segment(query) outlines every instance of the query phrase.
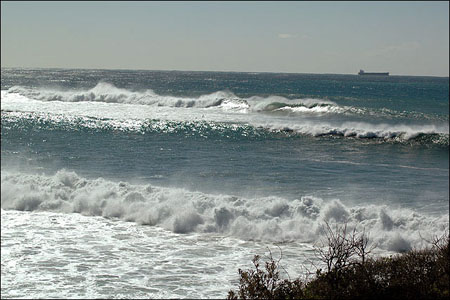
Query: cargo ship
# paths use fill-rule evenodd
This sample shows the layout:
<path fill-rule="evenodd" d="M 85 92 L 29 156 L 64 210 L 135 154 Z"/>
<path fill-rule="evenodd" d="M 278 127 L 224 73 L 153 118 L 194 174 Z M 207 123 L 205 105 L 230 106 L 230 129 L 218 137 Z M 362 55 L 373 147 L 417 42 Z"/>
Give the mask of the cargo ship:
<path fill-rule="evenodd" d="M 389 72 L 381 72 L 377 73 L 375 72 L 365 72 L 364 70 L 360 70 L 358 74 L 359 75 L 368 75 L 385 76 L 389 76 Z"/>

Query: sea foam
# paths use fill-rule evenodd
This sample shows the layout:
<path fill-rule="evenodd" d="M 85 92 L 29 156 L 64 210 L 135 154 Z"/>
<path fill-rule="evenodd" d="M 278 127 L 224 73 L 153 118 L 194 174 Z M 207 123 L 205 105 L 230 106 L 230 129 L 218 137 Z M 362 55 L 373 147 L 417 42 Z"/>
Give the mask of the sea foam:
<path fill-rule="evenodd" d="M 147 225 L 158 226 L 180 234 L 192 232 L 221 234 L 247 240 L 269 241 L 274 242 L 293 241 L 314 243 L 320 239 L 325 222 L 332 224 L 347 224 L 351 228 L 370 233 L 370 239 L 377 248 L 392 251 L 405 251 L 423 244 L 425 238 L 443 234 L 449 227 L 448 214 L 438 217 L 428 216 L 407 208 L 390 208 L 380 205 L 348 206 L 338 199 L 323 199 L 309 195 L 304 195 L 292 200 L 276 197 L 243 198 L 231 195 L 206 194 L 185 189 L 132 184 L 125 182 L 114 182 L 102 178 L 90 179 L 81 177 L 73 172 L 61 170 L 53 175 L 37 175 L 18 173 L 2 172 L 1 207 L 8 210 L 35 211 L 49 211 L 65 213 L 80 213 L 87 216 L 102 216 L 108 218 L 118 218 Z"/>
<path fill-rule="evenodd" d="M 219 135 L 228 139 L 243 138 L 256 138 L 269 135 L 282 136 L 306 135 L 314 137 L 328 136 L 380 141 L 448 146 L 449 140 L 448 127 L 433 124 L 425 125 L 383 124 L 374 124 L 366 122 L 354 122 L 332 123 L 325 121 L 302 120 L 298 121 L 287 120 L 283 122 L 277 119 L 265 118 L 240 118 L 233 114 L 232 119 L 226 115 L 211 114 L 206 116 L 201 112 L 186 114 L 174 114 L 168 117 L 169 112 L 165 110 L 154 111 L 150 114 L 144 110 L 136 111 L 135 107 L 129 107 L 118 110 L 112 108 L 101 110 L 101 107 L 91 107 L 78 111 L 72 107 L 70 113 L 63 114 L 42 112 L 26 112 L 16 111 L 18 104 L 17 102 L 12 111 L 2 111 L 2 127 L 7 128 L 14 128 L 23 130 L 27 127 L 44 129 L 48 130 L 61 129 L 69 131 L 87 130 L 98 131 L 114 131 L 133 132 L 142 134 L 151 133 L 183 134 L 187 136 L 199 136 L 205 138 L 212 135 Z M 56 111 L 59 106 L 48 109 Z M 154 117 L 146 120 L 145 116 Z M 5 108 L 11 108 L 5 104 Z M 135 118 L 129 118 L 131 114 Z M 44 111 L 46 107 L 40 109 Z"/>
<path fill-rule="evenodd" d="M 110 83 L 100 82 L 93 88 L 86 90 L 62 90 L 43 88 L 35 88 L 18 86 L 14 86 L 7 90 L 4 94 L 16 94 L 33 100 L 46 101 L 79 102 L 95 102 L 116 103 L 187 108 L 205 108 L 216 107 L 225 110 L 244 112 L 252 111 L 257 112 L 285 111 L 307 113 L 343 113 L 350 110 L 347 108 L 339 107 L 336 103 L 322 99 L 290 99 L 280 96 L 270 96 L 266 97 L 254 96 L 247 98 L 241 98 L 229 91 L 219 91 L 197 97 L 182 97 L 163 95 L 159 95 L 150 89 L 143 91 L 132 91 L 116 87 Z"/>
<path fill-rule="evenodd" d="M 93 88 L 86 90 L 62 90 L 16 86 L 12 87 L 6 92 L 10 94 L 17 94 L 34 100 L 45 101 L 80 102 L 96 102 L 115 103 L 134 104 L 155 106 L 183 107 L 188 108 L 192 107 L 203 108 L 218 106 L 226 101 L 230 102 L 235 101 L 238 103 L 242 101 L 231 92 L 224 91 L 220 91 L 195 98 L 189 97 L 182 97 L 159 95 L 150 89 L 142 91 L 131 91 L 126 89 L 118 88 L 111 84 L 104 82 L 100 82 Z"/>
<path fill-rule="evenodd" d="M 201 136 L 208 136 L 209 132 L 221 133 L 225 136 L 235 136 L 236 128 L 246 136 L 260 135 L 259 128 L 271 134 L 279 132 L 315 136 L 334 136 L 364 139 L 375 139 L 400 142 L 415 140 L 422 144 L 448 145 L 448 137 L 449 133 L 448 122 L 432 121 L 413 123 L 392 122 L 389 118 L 381 120 L 368 118 L 358 122 L 345 114 L 357 114 L 360 109 L 342 106 L 326 99 L 289 99 L 279 96 L 240 98 L 228 91 L 221 91 L 193 98 L 157 95 L 151 90 L 137 92 L 118 88 L 110 84 L 102 82 L 90 90 L 78 91 L 59 91 L 47 89 L 28 88 L 16 86 L 2 92 L 2 121 L 21 123 L 21 120 L 35 121 L 57 127 L 62 125 L 65 129 L 80 128 L 134 131 L 142 133 L 158 131 L 168 133 L 189 131 L 189 135 L 201 132 Z M 336 114 L 340 118 L 330 118 L 322 115 L 331 113 Z M 294 114 L 308 114 L 300 116 Z"/>

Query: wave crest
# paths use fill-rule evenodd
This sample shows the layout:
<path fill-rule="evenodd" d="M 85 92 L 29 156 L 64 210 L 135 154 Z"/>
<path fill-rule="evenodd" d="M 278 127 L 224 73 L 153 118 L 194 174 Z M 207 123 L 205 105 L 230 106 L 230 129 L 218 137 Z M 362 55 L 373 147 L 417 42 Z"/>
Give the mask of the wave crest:
<path fill-rule="evenodd" d="M 159 95 L 150 89 L 140 92 L 115 87 L 114 85 L 104 82 L 100 82 L 95 87 L 88 90 L 74 91 L 66 91 L 50 89 L 41 89 L 18 86 L 13 86 L 6 93 L 13 94 L 18 94 L 33 100 L 46 101 L 79 102 L 99 102 L 112 103 L 135 104 L 154 106 L 162 106 L 186 108 L 203 108 L 218 107 L 222 109 L 243 112 L 253 111 L 254 112 L 266 112 L 281 111 L 297 113 L 341 113 L 349 110 L 339 107 L 336 103 L 320 99 L 289 99 L 279 96 L 270 96 L 265 98 L 257 96 L 246 98 L 242 98 L 238 97 L 229 91 L 218 91 L 210 94 L 202 95 L 196 98 L 188 97 L 165 96 Z"/>
<path fill-rule="evenodd" d="M 79 213 L 90 216 L 100 216 L 162 227 L 177 233 L 201 232 L 205 233 L 209 232 L 235 236 L 247 240 L 288 241 L 313 242 L 321 236 L 321 227 L 325 222 L 334 223 L 348 223 L 350 228 L 364 229 L 371 233 L 371 239 L 379 248 L 394 251 L 403 251 L 405 247 L 413 247 L 423 242 L 422 236 L 430 236 L 444 232 L 448 226 L 448 216 L 436 217 L 425 216 L 404 208 L 386 210 L 385 206 L 370 205 L 351 207 L 345 205 L 338 199 L 327 201 L 323 199 L 306 195 L 294 200 L 290 200 L 278 197 L 242 198 L 230 195 L 215 195 L 175 188 L 160 187 L 149 185 L 134 185 L 127 182 L 113 182 L 101 178 L 93 179 L 84 178 L 71 171 L 61 170 L 51 176 L 1 172 L 1 208 L 28 211 L 54 211 L 64 213 Z"/>
<path fill-rule="evenodd" d="M 348 109 L 339 106 L 334 102 L 322 99 L 304 98 L 306 99 L 288 99 L 284 97 L 278 96 L 270 96 L 265 98 L 257 96 L 253 96 L 245 100 L 250 103 L 252 111 L 261 112 L 279 112 L 304 113 L 345 113 Z"/>
<path fill-rule="evenodd" d="M 187 136 L 209 137 L 218 136 L 229 139 L 280 137 L 310 136 L 315 137 L 338 137 L 365 140 L 372 140 L 376 142 L 382 142 L 405 143 L 423 145 L 449 146 L 448 128 L 443 128 L 433 125 L 405 125 L 373 124 L 362 122 L 346 122 L 342 124 L 334 125 L 325 123 L 303 122 L 299 124 L 293 123 L 289 124 L 271 123 L 262 124 L 258 123 L 232 123 L 201 120 L 185 121 L 176 121 L 157 119 L 129 119 L 123 120 L 111 118 L 103 118 L 87 117 L 41 113 L 33 113 L 2 111 L 2 118 L 1 122 L 3 130 L 13 129 L 28 130 L 34 129 L 48 130 L 87 131 L 91 132 L 112 131 L 133 132 L 141 134 L 152 133 L 179 134 Z"/>
<path fill-rule="evenodd" d="M 65 91 L 46 89 L 39 89 L 17 86 L 11 87 L 7 93 L 15 93 L 34 100 L 45 101 L 80 102 L 100 102 L 113 103 L 136 104 L 156 106 L 185 107 L 197 107 L 204 108 L 218 106 L 227 101 L 240 100 L 232 92 L 220 91 L 210 94 L 201 96 L 197 98 L 189 98 L 170 96 L 164 96 L 156 94 L 153 90 L 149 89 L 142 92 L 132 91 L 126 89 L 118 88 L 111 84 L 104 82 L 100 82 L 94 88 L 83 91 Z"/>

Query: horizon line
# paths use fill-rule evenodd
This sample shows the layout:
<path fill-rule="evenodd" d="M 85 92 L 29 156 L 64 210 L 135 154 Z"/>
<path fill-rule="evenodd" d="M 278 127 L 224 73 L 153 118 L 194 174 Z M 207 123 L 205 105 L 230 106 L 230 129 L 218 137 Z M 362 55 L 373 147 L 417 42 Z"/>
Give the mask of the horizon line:
<path fill-rule="evenodd" d="M 293 74 L 316 75 L 358 75 L 358 72 L 352 73 L 322 73 L 300 72 L 296 72 L 264 71 L 231 71 L 217 70 L 213 71 L 209 70 L 189 70 L 167 69 L 147 69 L 117 68 L 107 68 L 93 67 L 89 68 L 83 67 L 22 67 L 0 66 L 1 69 L 45 69 L 76 70 L 95 70 L 118 71 L 142 71 L 165 72 L 200 72 L 223 73 L 256 73 L 279 74 Z M 388 76 L 398 76 L 421 77 L 432 77 L 449 78 L 449 76 L 435 75 L 414 75 L 396 74 L 392 75 L 390 71 Z"/>

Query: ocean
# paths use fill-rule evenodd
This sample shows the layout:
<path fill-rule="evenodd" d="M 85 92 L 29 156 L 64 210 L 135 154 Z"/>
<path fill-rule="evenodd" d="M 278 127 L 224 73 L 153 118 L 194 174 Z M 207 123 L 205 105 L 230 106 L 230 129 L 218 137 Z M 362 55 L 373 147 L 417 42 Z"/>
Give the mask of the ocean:
<path fill-rule="evenodd" d="M 428 241 L 449 231 L 449 77 L 373 76 L 315 74 L 109 70 L 60 69 L 15 69 L 1 68 L 1 297 L 9 298 L 225 298 L 228 290 L 238 286 L 238 268 L 249 269 L 254 254 L 279 256 L 289 278 L 302 276 L 321 264 L 314 249 L 322 245 L 324 224 L 347 224 L 348 228 L 368 233 L 374 255 L 388 255 L 426 246 Z"/>

